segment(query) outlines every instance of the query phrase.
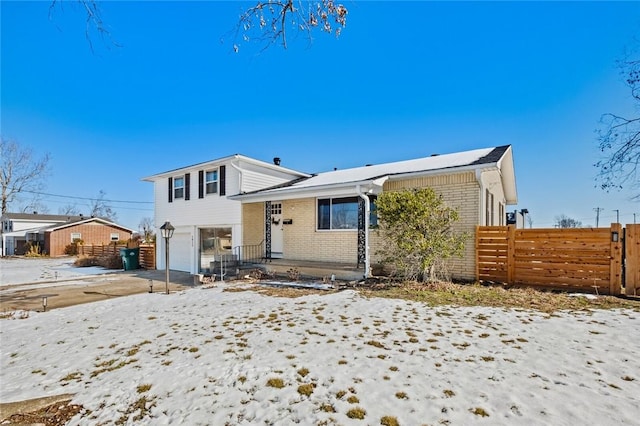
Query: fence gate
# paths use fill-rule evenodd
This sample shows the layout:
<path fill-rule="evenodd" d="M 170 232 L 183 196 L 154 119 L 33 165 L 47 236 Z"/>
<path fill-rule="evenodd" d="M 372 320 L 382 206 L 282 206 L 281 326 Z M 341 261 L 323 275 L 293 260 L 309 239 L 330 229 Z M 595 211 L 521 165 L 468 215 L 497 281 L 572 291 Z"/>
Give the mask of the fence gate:
<path fill-rule="evenodd" d="M 625 295 L 631 295 L 640 296 L 640 224 L 634 224 L 630 225 L 626 225 L 624 242 L 625 248 Z"/>
<path fill-rule="evenodd" d="M 621 294 L 623 283 L 623 265 L 626 265 L 625 294 L 640 294 L 640 225 L 627 225 L 626 236 L 620 224 L 611 224 L 611 228 L 533 229 L 517 229 L 513 226 L 479 226 L 476 230 L 476 278 L 481 281 L 505 283 L 511 285 L 520 285 L 617 295 Z M 623 251 L 623 240 L 627 243 Z"/>

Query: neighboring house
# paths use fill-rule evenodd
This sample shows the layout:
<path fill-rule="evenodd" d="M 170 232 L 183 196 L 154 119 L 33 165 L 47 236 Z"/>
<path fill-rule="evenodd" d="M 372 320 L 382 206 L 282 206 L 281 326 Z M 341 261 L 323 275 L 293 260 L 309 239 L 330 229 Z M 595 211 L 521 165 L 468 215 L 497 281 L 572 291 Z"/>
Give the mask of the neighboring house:
<path fill-rule="evenodd" d="M 227 195 L 234 195 L 289 183 L 298 179 L 311 177 L 307 174 L 281 167 L 279 158 L 275 158 L 272 164 L 236 154 L 226 157 L 157 174 L 141 179 L 154 184 L 154 215 L 157 229 L 167 220 L 176 228 L 170 242 L 170 269 L 185 271 L 195 274 L 209 271 L 213 262 L 226 255 L 230 255 L 244 242 L 242 222 L 242 206 L 240 202 L 229 199 Z M 165 241 L 158 237 L 156 247 L 158 269 L 165 269 Z"/>
<path fill-rule="evenodd" d="M 92 218 L 86 218 L 76 221 L 52 226 L 41 231 L 44 236 L 44 252 L 50 256 L 60 256 L 64 255 L 65 247 L 76 240 L 82 240 L 83 244 L 90 245 L 110 244 L 120 241 L 126 241 L 130 240 L 134 231 L 130 229 L 112 222 L 106 219 L 94 217 Z"/>
<path fill-rule="evenodd" d="M 75 239 L 83 240 L 87 244 L 106 244 L 113 241 L 130 239 L 134 231 L 101 218 L 94 218 L 82 216 L 13 213 L 6 213 L 1 218 L 2 234 L 2 256 L 21 255 L 25 254 L 27 243 L 39 245 L 43 253 L 52 256 L 64 255 L 64 248 Z"/>
<path fill-rule="evenodd" d="M 44 235 L 40 236 L 39 230 L 52 226 L 74 221 L 81 220 L 82 216 L 39 214 L 35 212 L 33 213 L 6 213 L 0 218 L 1 224 L 2 256 L 19 255 L 24 254 L 24 248 L 27 242 L 34 243 L 44 244 Z"/>
<path fill-rule="evenodd" d="M 448 206 L 458 210 L 460 217 L 455 230 L 469 234 L 464 257 L 449 262 L 453 278 L 471 280 L 475 278 L 475 262 L 474 239 L 476 225 L 504 225 L 506 220 L 506 206 L 517 203 L 516 183 L 511 145 L 463 152 L 327 172 L 266 189 L 242 192 L 228 198 L 242 202 L 242 245 L 249 246 L 264 241 L 265 256 L 296 260 L 337 262 L 362 267 L 363 276 L 369 276 L 372 265 L 377 262 L 376 249 L 380 242 L 375 228 L 375 199 L 382 192 L 414 188 L 430 187 L 440 194 Z"/>

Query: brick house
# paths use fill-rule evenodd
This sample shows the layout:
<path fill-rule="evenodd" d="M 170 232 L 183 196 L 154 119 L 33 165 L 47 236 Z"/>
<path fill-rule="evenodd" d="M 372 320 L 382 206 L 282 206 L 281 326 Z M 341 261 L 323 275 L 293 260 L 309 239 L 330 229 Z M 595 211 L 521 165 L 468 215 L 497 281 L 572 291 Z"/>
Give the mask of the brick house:
<path fill-rule="evenodd" d="M 123 226 L 116 224 L 105 219 L 94 217 L 50 227 L 42 230 L 44 237 L 44 252 L 53 257 L 65 255 L 64 248 L 75 240 L 82 240 L 84 244 L 107 244 L 130 240 L 134 231 Z"/>
<path fill-rule="evenodd" d="M 114 241 L 130 239 L 133 231 L 127 228 L 104 219 L 82 216 L 16 213 L 5 213 L 0 220 L 1 228 L 2 256 L 19 255 L 24 255 L 27 247 L 31 244 L 39 245 L 43 253 L 52 256 L 59 256 L 64 255 L 64 248 L 75 239 L 80 239 L 89 244 L 106 244 Z"/>
<path fill-rule="evenodd" d="M 516 204 L 517 197 L 512 148 L 508 145 L 390 163 L 330 171 L 267 189 L 233 195 L 228 198 L 242 202 L 243 245 L 253 245 L 264 241 L 265 257 L 307 261 L 338 262 L 362 268 L 362 276 L 369 276 L 372 264 L 377 263 L 376 250 L 380 243 L 378 235 L 371 227 L 375 222 L 375 199 L 383 192 L 414 188 L 431 187 L 442 196 L 445 203 L 459 212 L 460 220 L 455 226 L 457 231 L 465 232 L 470 236 L 463 259 L 453 259 L 450 264 L 452 274 L 455 279 L 473 280 L 475 276 L 475 255 L 473 243 L 476 225 L 504 225 L 506 220 L 506 206 Z"/>

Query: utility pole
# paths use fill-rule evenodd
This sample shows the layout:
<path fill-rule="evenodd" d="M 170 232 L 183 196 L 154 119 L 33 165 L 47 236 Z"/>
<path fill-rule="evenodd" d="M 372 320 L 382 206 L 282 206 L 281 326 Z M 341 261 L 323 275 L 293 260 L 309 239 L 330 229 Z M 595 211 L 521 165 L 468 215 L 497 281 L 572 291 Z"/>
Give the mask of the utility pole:
<path fill-rule="evenodd" d="M 636 224 L 636 213 L 633 213 L 633 223 Z"/>
<path fill-rule="evenodd" d="M 596 228 L 600 227 L 599 226 L 599 219 L 600 211 L 601 211 L 604 209 L 600 207 L 596 207 L 595 209 L 594 207 L 594 211 L 596 211 Z"/>
<path fill-rule="evenodd" d="M 613 211 L 617 212 L 616 213 L 616 223 L 620 223 L 619 220 L 619 209 L 614 209 Z"/>

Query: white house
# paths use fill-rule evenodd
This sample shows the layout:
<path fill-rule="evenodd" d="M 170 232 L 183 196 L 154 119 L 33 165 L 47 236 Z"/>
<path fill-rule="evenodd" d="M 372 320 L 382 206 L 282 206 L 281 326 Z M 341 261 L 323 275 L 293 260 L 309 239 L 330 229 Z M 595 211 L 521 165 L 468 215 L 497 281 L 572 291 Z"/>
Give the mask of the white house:
<path fill-rule="evenodd" d="M 32 213 L 6 213 L 0 218 L 1 226 L 0 232 L 1 236 L 1 256 L 9 256 L 19 254 L 24 254 L 24 246 L 28 242 L 44 243 L 44 237 L 41 230 L 56 225 L 73 222 L 84 218 L 80 216 L 39 214 L 36 212 Z"/>
<path fill-rule="evenodd" d="M 170 241 L 170 269 L 189 272 L 193 274 L 209 272 L 211 263 L 226 255 L 230 255 L 242 245 L 242 206 L 239 201 L 227 199 L 227 195 L 234 195 L 280 185 L 303 178 L 309 177 L 309 175 L 280 166 L 280 159 L 276 158 L 270 163 L 235 154 L 227 157 L 159 173 L 142 179 L 154 183 L 154 209 L 155 225 L 158 229 L 165 221 L 169 221 L 175 228 L 174 234 Z M 158 237 L 157 252 L 157 269 L 164 269 L 165 248 L 163 239 Z"/>

